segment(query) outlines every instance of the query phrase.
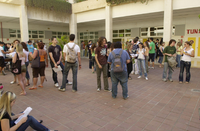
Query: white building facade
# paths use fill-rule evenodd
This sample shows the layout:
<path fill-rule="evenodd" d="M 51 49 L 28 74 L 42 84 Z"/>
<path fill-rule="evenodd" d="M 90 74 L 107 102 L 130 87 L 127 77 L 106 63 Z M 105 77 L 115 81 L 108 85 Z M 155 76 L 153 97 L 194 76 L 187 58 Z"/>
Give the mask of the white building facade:
<path fill-rule="evenodd" d="M 181 41 L 194 40 L 193 48 L 195 49 L 195 57 L 196 61 L 194 61 L 193 66 L 198 65 L 198 59 L 200 59 L 200 21 L 199 17 L 200 11 L 200 0 L 151 0 L 147 3 L 131 3 L 116 5 L 110 5 L 104 0 L 88 0 L 78 3 L 74 3 L 74 0 L 69 0 L 72 4 L 72 14 L 67 16 L 66 19 L 62 20 L 57 19 L 50 15 L 35 11 L 27 11 L 27 8 L 24 4 L 24 0 L 9 0 L 12 2 L 5 2 L 5 0 L 0 0 L 0 17 L 1 27 L 0 38 L 6 43 L 11 42 L 15 39 L 20 39 L 23 41 L 27 41 L 28 39 L 35 40 L 42 40 L 46 43 L 50 42 L 50 37 L 54 36 L 59 37 L 73 33 L 77 35 L 76 41 L 80 44 L 80 41 L 85 41 L 92 40 L 96 42 L 100 36 L 105 36 L 107 40 L 112 42 L 119 41 L 125 42 L 138 36 L 142 42 L 146 40 L 150 37 L 157 39 L 163 38 L 163 41 L 167 43 L 170 39 L 174 39 L 177 41 Z"/>

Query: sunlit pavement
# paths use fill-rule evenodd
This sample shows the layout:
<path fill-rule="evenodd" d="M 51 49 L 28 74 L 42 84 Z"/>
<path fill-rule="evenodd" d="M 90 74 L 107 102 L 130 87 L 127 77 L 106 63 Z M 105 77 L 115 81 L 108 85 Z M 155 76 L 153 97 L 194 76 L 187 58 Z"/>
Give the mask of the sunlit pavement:
<path fill-rule="evenodd" d="M 50 129 L 56 129 L 60 131 L 68 131 L 72 130 L 79 131 L 88 131 L 92 130 L 105 131 L 126 131 L 124 130 L 133 131 L 159 131 L 163 130 L 170 131 L 170 130 L 177 131 L 181 130 L 198 131 L 200 130 L 200 126 L 198 110 L 200 103 L 200 85 L 200 77 L 199 79 L 200 69 L 194 68 L 191 69 L 191 82 L 188 84 L 179 84 L 178 80 L 179 72 L 179 68 L 175 69 L 173 76 L 174 82 L 162 82 L 162 76 L 163 68 L 156 67 L 155 69 L 150 69 L 148 76 L 149 80 L 147 81 L 143 78 L 138 80 L 137 75 L 131 75 L 132 79 L 128 81 L 129 99 L 126 100 L 122 99 L 122 90 L 120 84 L 118 87 L 118 95 L 116 99 L 113 99 L 110 92 L 105 92 L 101 89 L 101 93 L 96 91 L 96 74 L 92 74 L 92 72 L 88 67 L 89 63 L 87 58 L 82 59 L 82 69 L 78 73 L 78 92 L 74 93 L 72 91 L 71 85 L 67 85 L 67 89 L 66 92 L 61 92 L 55 87 L 51 77 L 52 73 L 50 67 L 46 69 L 46 74 L 47 82 L 44 83 L 44 87 L 36 90 L 28 90 L 28 87 L 26 88 L 27 96 L 19 96 L 21 89 L 17 84 L 11 85 L 10 83 L 13 79 L 13 75 L 7 71 L 7 76 L 0 75 L 0 81 L 4 86 L 3 91 L 14 91 L 17 95 L 17 100 L 13 108 L 13 113 L 18 113 L 24 110 L 29 106 L 33 108 L 31 113 L 36 119 L 45 121 L 42 123 Z M 59 84 L 61 85 L 62 79 L 62 75 L 60 72 L 58 75 Z M 68 78 L 72 82 L 72 75 L 70 71 Z M 30 76 L 32 76 L 32 69 L 29 67 Z M 109 78 L 109 85 L 111 89 L 111 81 Z M 27 131 L 31 131 L 34 129 L 28 128 Z M 190 91 L 197 88 L 196 92 Z M 102 88 L 103 90 L 103 80 L 102 82 Z"/>

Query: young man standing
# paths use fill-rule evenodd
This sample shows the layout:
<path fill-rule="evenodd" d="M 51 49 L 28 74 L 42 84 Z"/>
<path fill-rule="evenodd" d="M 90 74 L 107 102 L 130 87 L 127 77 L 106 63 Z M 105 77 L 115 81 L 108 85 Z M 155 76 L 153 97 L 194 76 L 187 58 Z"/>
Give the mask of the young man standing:
<path fill-rule="evenodd" d="M 89 54 L 89 69 L 92 69 L 92 57 L 91 50 L 92 42 L 93 41 L 89 40 L 88 46 L 87 46 Z"/>
<path fill-rule="evenodd" d="M 134 67 L 133 71 L 135 74 L 139 74 L 138 61 L 137 60 L 138 56 L 136 55 L 137 53 L 138 47 L 139 49 L 138 43 L 140 43 L 138 38 L 136 38 L 138 37 L 134 38 L 133 43 L 133 51 L 132 49 L 133 54 L 135 54 L 134 60 L 135 62 L 133 69 Z"/>
<path fill-rule="evenodd" d="M 29 39 L 27 46 L 29 52 L 32 52 L 33 55 L 34 52 L 34 46 L 33 46 L 31 41 Z"/>
<path fill-rule="evenodd" d="M 105 45 L 107 42 L 105 37 L 100 37 L 98 43 L 98 47 L 96 49 L 95 54 L 95 58 L 97 66 L 96 65 L 97 81 L 97 91 L 99 92 L 101 89 L 101 72 L 103 72 L 104 90 L 105 91 L 109 91 L 110 93 L 111 89 L 110 91 L 108 83 L 107 71 L 108 67 L 107 69 L 107 47 L 106 49 Z"/>
<path fill-rule="evenodd" d="M 165 57 L 164 61 L 163 76 L 163 81 L 167 82 L 167 78 L 166 80 L 167 75 L 167 71 L 169 68 L 168 76 L 168 80 L 171 82 L 173 82 L 172 78 L 172 74 L 173 72 L 171 66 L 170 68 L 168 62 L 167 57 L 170 56 L 174 56 L 175 58 L 176 54 L 176 50 L 175 46 L 176 42 L 174 39 L 171 39 L 169 42 L 169 46 L 165 47 L 164 51 L 163 52 L 163 53 Z"/>
<path fill-rule="evenodd" d="M 77 91 L 77 77 L 78 67 L 80 71 L 81 67 L 81 63 L 80 52 L 80 47 L 74 43 L 75 37 L 74 33 L 73 35 L 72 33 L 70 36 L 70 42 L 64 46 L 63 53 L 64 53 L 65 63 L 65 67 L 63 75 L 62 86 L 58 88 L 59 91 L 63 91 L 63 93 L 66 89 L 66 79 L 68 76 L 69 70 L 72 69 L 73 81 L 72 87 L 72 91 L 75 92 Z M 77 55 L 78 57 L 78 64 L 77 61 Z M 74 57 L 74 58 L 72 61 L 71 58 L 72 58 Z"/>
<path fill-rule="evenodd" d="M 128 97 L 128 89 L 127 84 L 128 80 L 127 65 L 129 62 L 130 64 L 130 58 L 128 53 L 127 52 L 127 51 L 122 50 L 122 46 L 121 42 L 117 42 L 114 44 L 114 48 L 115 50 L 111 53 L 110 54 L 108 58 L 108 63 L 111 64 L 111 73 L 112 89 L 112 97 L 115 98 L 117 97 L 117 86 L 120 81 L 120 85 L 121 83 L 123 93 L 122 94 L 124 99 L 126 100 Z M 114 64 L 116 57 L 114 56 L 119 55 L 121 54 L 121 56 L 120 61 L 123 68 L 123 71 L 121 72 L 114 72 L 113 67 L 114 69 Z"/>
<path fill-rule="evenodd" d="M 150 69 L 150 59 L 152 63 L 152 69 L 154 69 L 154 65 L 155 51 L 155 43 L 153 42 L 153 38 L 148 39 L 150 40 L 149 51 L 149 56 L 148 65 Z"/>
<path fill-rule="evenodd" d="M 52 37 L 52 44 L 49 48 L 48 50 L 50 59 L 50 64 L 52 68 L 52 75 L 55 87 L 59 87 L 58 81 L 57 78 L 57 73 L 53 70 L 54 66 L 56 68 L 58 68 L 59 65 L 62 69 L 62 74 L 64 71 L 64 67 L 61 61 L 62 57 L 62 50 L 60 46 L 58 45 L 57 44 L 57 39 L 54 37 Z M 69 83 L 67 79 L 66 81 L 68 84 L 72 84 L 70 81 Z"/>

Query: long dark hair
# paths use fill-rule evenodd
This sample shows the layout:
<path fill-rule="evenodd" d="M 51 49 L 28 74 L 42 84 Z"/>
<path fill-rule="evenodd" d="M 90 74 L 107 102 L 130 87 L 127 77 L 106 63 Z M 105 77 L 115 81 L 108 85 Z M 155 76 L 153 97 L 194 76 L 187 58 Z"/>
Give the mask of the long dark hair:
<path fill-rule="evenodd" d="M 144 42 L 146 45 L 149 50 L 149 45 L 147 40 L 146 42 Z"/>
<path fill-rule="evenodd" d="M 25 49 L 27 52 L 28 50 L 26 43 L 22 42 L 21 43 L 21 44 L 24 50 Z"/>
<path fill-rule="evenodd" d="M 105 39 L 107 44 L 107 41 L 105 37 L 100 37 L 98 41 L 98 46 L 101 47 L 103 43 L 104 38 Z"/>
<path fill-rule="evenodd" d="M 96 49 L 96 44 L 94 42 L 91 47 L 92 52 L 94 52 L 95 47 Z"/>

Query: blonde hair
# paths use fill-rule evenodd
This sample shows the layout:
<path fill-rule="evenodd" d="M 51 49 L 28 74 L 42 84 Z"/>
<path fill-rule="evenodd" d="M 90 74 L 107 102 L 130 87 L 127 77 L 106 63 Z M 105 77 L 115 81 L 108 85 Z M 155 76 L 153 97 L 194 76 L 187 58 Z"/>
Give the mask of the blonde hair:
<path fill-rule="evenodd" d="M 20 54 L 22 56 L 24 56 L 23 49 L 23 48 L 22 44 L 17 44 L 16 47 L 16 52 Z"/>
<path fill-rule="evenodd" d="M 0 120 L 1 120 L 3 116 L 7 113 L 11 116 L 11 102 L 13 102 L 16 98 L 16 97 L 15 93 L 8 91 L 6 92 L 1 96 L 0 101 Z"/>
<path fill-rule="evenodd" d="M 176 44 L 180 47 L 183 45 L 181 44 L 183 43 L 179 42 Z"/>
<path fill-rule="evenodd" d="M 127 46 L 127 50 L 129 50 L 132 44 L 133 43 L 128 43 Z"/>

